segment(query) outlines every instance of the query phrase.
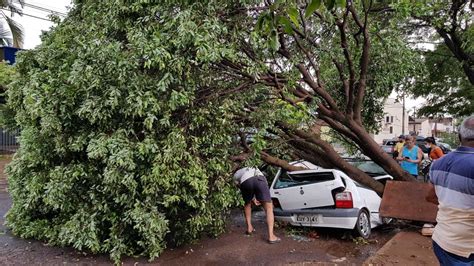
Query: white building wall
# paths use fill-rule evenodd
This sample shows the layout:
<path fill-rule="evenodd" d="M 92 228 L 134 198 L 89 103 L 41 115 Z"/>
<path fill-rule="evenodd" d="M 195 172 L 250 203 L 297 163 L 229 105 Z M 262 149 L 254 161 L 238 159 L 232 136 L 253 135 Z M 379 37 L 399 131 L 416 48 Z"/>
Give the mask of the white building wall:
<path fill-rule="evenodd" d="M 454 128 L 454 126 L 452 124 L 446 125 L 442 123 L 437 123 L 436 126 L 438 132 L 446 132 L 451 133 L 455 131 Z M 435 121 L 434 123 L 433 121 L 429 123 L 432 131 L 436 130 L 435 129 Z"/>
<path fill-rule="evenodd" d="M 426 137 L 432 136 L 432 129 L 428 119 L 424 120 L 426 121 L 421 122 L 421 128 L 418 135 Z"/>
<path fill-rule="evenodd" d="M 373 136 L 374 140 L 381 145 L 384 139 L 392 139 L 397 137 L 403 134 L 407 135 L 409 131 L 408 126 L 408 115 L 405 110 L 405 119 L 404 123 L 405 125 L 404 132 L 402 131 L 403 127 L 402 125 L 403 121 L 403 105 L 392 98 L 388 98 L 385 103 L 384 108 L 384 116 L 382 121 L 380 121 L 380 129 L 379 133 Z"/>

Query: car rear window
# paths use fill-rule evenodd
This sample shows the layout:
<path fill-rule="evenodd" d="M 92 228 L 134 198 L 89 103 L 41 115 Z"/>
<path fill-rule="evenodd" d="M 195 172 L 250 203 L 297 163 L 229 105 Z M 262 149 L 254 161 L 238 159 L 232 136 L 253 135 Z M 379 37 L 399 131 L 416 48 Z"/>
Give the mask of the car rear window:
<path fill-rule="evenodd" d="M 372 161 L 348 161 L 348 163 L 349 163 L 361 170 L 370 176 L 374 177 L 376 176 L 387 175 L 387 173 L 384 169 L 374 162 Z"/>
<path fill-rule="evenodd" d="M 277 180 L 274 186 L 275 189 L 283 188 L 302 185 L 317 183 L 328 181 L 335 180 L 335 178 L 332 172 L 316 172 L 294 173 L 288 173 L 287 171 L 283 171 L 280 176 Z"/>

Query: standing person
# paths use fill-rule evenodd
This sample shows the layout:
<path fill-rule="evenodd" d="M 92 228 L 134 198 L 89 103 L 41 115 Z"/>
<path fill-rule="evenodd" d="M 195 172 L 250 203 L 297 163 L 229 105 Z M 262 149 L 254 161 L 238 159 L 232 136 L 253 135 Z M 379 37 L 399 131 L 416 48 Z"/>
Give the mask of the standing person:
<path fill-rule="evenodd" d="M 427 199 L 432 202 L 438 205 L 437 221 L 432 238 L 433 242 L 433 250 L 441 265 L 474 265 L 474 115 L 464 120 L 459 129 L 459 137 L 462 145 L 456 150 L 444 156 L 433 163 L 430 172 L 431 191 Z"/>
<path fill-rule="evenodd" d="M 428 155 L 429 161 L 425 161 L 421 170 L 425 183 L 429 178 L 429 172 L 432 162 L 433 162 L 439 159 L 444 156 L 444 154 L 441 148 L 436 145 L 436 140 L 432 137 L 428 137 L 424 140 L 425 142 L 425 146 L 428 150 Z"/>
<path fill-rule="evenodd" d="M 405 137 L 404 135 L 400 135 L 396 144 L 394 148 L 394 152 L 393 156 L 395 160 L 396 159 L 402 151 L 403 148 L 405 144 Z"/>
<path fill-rule="evenodd" d="M 419 147 L 415 145 L 415 138 L 412 136 L 408 136 L 405 141 L 405 145 L 402 150 L 397 159 L 397 160 L 401 162 L 401 167 L 410 174 L 416 178 L 418 177 L 418 166 L 421 161 L 423 157 L 422 151 Z"/>
<path fill-rule="evenodd" d="M 262 205 L 265 211 L 268 230 L 268 243 L 273 244 L 282 241 L 274 233 L 274 221 L 273 206 L 267 181 L 262 172 L 257 168 L 245 167 L 235 172 L 234 177 L 234 181 L 241 191 L 245 203 L 244 207 L 244 211 L 247 227 L 246 234 L 250 235 L 255 231 L 251 221 L 252 202 L 257 206 Z"/>
<path fill-rule="evenodd" d="M 437 146 L 434 138 L 432 137 L 428 137 L 424 140 L 425 142 L 425 146 L 429 151 L 429 157 L 431 161 L 433 161 L 437 160 L 443 156 L 444 156 L 444 154 L 441 148 Z"/>

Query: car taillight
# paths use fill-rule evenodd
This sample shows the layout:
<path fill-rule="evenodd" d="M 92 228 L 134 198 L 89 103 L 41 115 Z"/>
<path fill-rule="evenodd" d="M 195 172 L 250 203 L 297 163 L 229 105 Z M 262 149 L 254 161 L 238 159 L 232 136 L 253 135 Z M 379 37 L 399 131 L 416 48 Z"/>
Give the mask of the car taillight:
<path fill-rule="evenodd" d="M 335 194 L 335 202 L 336 208 L 353 208 L 353 203 L 352 196 L 351 192 L 343 192 Z"/>
<path fill-rule="evenodd" d="M 279 200 L 276 198 L 272 198 L 272 202 L 274 207 L 276 208 L 280 208 L 281 206 Z"/>

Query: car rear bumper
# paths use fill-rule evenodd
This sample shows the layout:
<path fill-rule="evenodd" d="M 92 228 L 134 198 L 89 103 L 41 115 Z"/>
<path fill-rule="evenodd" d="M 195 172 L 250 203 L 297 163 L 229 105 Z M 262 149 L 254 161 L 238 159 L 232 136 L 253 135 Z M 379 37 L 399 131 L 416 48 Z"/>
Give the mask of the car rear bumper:
<path fill-rule="evenodd" d="M 280 208 L 274 208 L 274 215 L 276 220 L 286 222 L 296 226 L 332 227 L 335 228 L 354 229 L 356 223 L 359 211 L 359 208 L 341 209 L 311 209 L 289 210 L 283 210 Z M 313 217 L 315 217 L 308 219 L 312 221 L 304 221 L 298 220 L 298 216 Z"/>

